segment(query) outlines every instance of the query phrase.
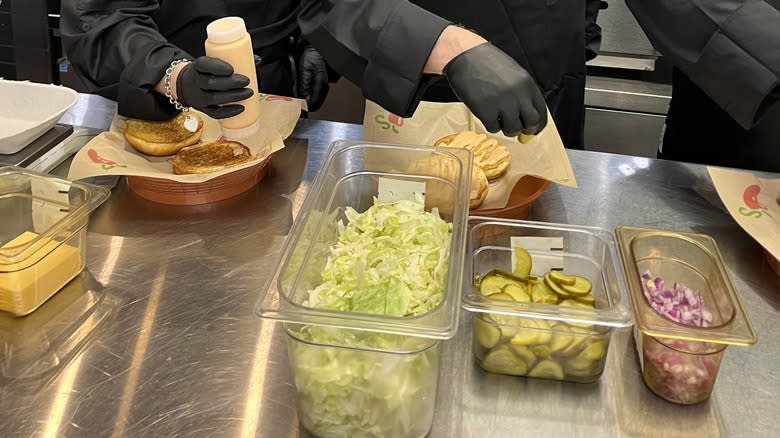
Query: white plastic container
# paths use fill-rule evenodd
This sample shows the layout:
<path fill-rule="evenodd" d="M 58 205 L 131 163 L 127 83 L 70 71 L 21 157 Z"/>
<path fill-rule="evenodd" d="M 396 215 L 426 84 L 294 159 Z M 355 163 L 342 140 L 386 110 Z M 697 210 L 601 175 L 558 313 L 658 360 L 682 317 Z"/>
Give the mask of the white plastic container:
<path fill-rule="evenodd" d="M 78 101 L 78 94 L 73 90 L 65 87 L 48 84 L 41 84 L 24 81 L 14 81 L 0 79 L 0 133 L 0 154 L 13 154 L 19 151 L 53 127 L 63 114 Z"/>

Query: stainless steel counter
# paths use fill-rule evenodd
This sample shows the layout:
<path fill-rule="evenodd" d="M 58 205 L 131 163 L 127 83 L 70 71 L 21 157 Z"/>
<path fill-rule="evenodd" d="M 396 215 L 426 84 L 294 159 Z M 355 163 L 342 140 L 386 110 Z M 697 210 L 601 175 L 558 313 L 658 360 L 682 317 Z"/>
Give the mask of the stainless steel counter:
<path fill-rule="evenodd" d="M 257 187 L 233 199 L 206 206 L 174 207 L 151 203 L 135 196 L 121 180 L 108 202 L 97 211 L 89 225 L 87 270 L 34 315 L 46 315 L 26 321 L 0 316 L 0 437 L 57 436 L 204 437 L 299 436 L 294 390 L 280 326 L 259 320 L 253 313 L 259 290 L 271 272 L 275 259 L 330 141 L 337 139 L 358 139 L 362 133 L 358 125 L 301 120 L 284 150 L 273 158 L 268 177 Z M 580 188 L 551 187 L 532 208 L 531 219 L 600 226 L 610 229 L 625 224 L 700 232 L 715 236 L 760 339 L 754 347 L 727 349 L 712 399 L 698 406 L 680 407 L 660 400 L 644 386 L 629 330 L 614 334 L 605 372 L 598 383 L 583 385 L 485 374 L 473 363 L 469 318 L 462 318 L 458 337 L 445 343 L 432 437 L 605 436 L 772 436 L 774 417 L 780 410 L 778 363 L 780 348 L 774 338 L 780 319 L 780 280 L 763 260 L 761 249 L 726 213 L 703 167 L 593 152 L 569 151 Z"/>

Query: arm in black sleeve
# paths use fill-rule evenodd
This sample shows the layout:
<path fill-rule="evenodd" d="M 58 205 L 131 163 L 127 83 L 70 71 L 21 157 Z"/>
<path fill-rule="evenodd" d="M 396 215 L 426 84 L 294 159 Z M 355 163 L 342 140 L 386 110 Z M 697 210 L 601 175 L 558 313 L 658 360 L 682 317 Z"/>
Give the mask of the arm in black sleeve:
<path fill-rule="evenodd" d="M 174 59 L 193 59 L 190 55 L 168 42 L 161 34 L 149 14 L 158 9 L 158 2 L 153 0 L 117 1 L 107 0 L 63 0 L 61 11 L 61 28 L 65 52 L 76 71 L 87 87 L 86 91 L 100 94 L 108 98 L 117 100 L 119 113 L 131 117 L 157 120 L 169 118 L 175 114 L 175 110 L 165 97 L 154 91 L 154 87 L 163 77 L 166 69 Z"/>
<path fill-rule="evenodd" d="M 607 9 L 607 2 L 600 0 L 586 0 L 585 19 L 585 45 L 586 61 L 589 61 L 597 56 L 601 45 L 602 37 L 602 29 L 597 23 L 597 19 L 600 9 Z"/>
<path fill-rule="evenodd" d="M 627 4 L 655 47 L 666 56 L 719 105 L 746 129 L 750 129 L 760 118 L 764 110 L 776 101 L 780 77 L 780 11 L 763 0 L 626 0 Z"/>
<path fill-rule="evenodd" d="M 366 98 L 376 102 L 391 112 L 407 117 L 414 112 L 426 87 L 439 76 L 423 75 L 423 69 L 440 34 L 450 23 L 442 18 L 404 0 L 312 0 L 305 5 L 299 18 L 301 30 L 307 39 L 340 74 L 361 87 Z"/>

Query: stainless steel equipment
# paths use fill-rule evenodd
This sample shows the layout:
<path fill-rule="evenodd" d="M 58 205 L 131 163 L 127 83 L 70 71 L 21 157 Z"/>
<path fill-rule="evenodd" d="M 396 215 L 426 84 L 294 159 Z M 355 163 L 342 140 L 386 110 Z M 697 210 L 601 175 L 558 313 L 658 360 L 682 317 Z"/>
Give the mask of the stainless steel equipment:
<path fill-rule="evenodd" d="M 589 65 L 605 67 L 639 70 L 655 70 L 655 62 L 659 55 L 646 36 L 623 0 L 609 0 L 607 8 L 600 11 L 597 22 L 602 28 L 602 43 L 599 56 L 589 62 Z"/>
<path fill-rule="evenodd" d="M 102 297 L 99 318 L 112 323 L 91 326 L 71 340 L 83 340 L 72 354 L 57 357 L 50 374 L 28 379 L 10 379 L 0 372 L 0 436 L 188 436 L 291 437 L 300 435 L 295 409 L 295 393 L 280 325 L 261 321 L 253 314 L 260 285 L 269 278 L 280 248 L 331 140 L 361 138 L 361 126 L 302 119 L 284 149 L 271 160 L 269 175 L 256 189 L 217 204 L 188 207 L 165 206 L 139 199 L 120 182 L 107 203 L 96 212 L 89 226 L 86 277 L 76 286 L 87 292 L 91 303 Z M 682 408 L 659 399 L 644 386 L 629 330 L 614 334 L 605 371 L 598 383 L 584 385 L 486 374 L 473 362 L 470 320 L 462 317 L 458 336 L 444 345 L 436 410 L 431 437 L 607 436 L 738 437 L 774 436 L 774 417 L 766 414 L 780 411 L 776 365 L 780 357 L 780 347 L 770 339 L 780 315 L 780 280 L 763 260 L 761 248 L 735 223 L 722 206 L 703 166 L 584 151 L 568 151 L 580 188 L 550 187 L 531 210 L 531 219 L 614 228 L 624 224 L 709 233 L 716 237 L 727 267 L 760 339 L 754 347 L 726 352 L 713 397 L 703 404 Z M 0 324 L 0 343 L 10 342 L 4 335 L 14 329 Z"/>
<path fill-rule="evenodd" d="M 602 29 L 602 43 L 599 55 L 588 63 L 589 71 L 585 94 L 586 114 L 585 139 L 586 149 L 644 157 L 655 157 L 662 138 L 665 118 L 671 96 L 670 67 L 659 61 L 660 54 L 655 50 L 623 0 L 609 0 L 607 9 L 601 10 L 597 20 Z"/>

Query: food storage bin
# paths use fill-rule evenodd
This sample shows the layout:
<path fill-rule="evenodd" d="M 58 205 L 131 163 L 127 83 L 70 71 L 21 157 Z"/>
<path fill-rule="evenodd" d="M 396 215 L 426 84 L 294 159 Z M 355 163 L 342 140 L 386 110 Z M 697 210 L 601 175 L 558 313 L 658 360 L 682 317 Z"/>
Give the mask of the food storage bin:
<path fill-rule="evenodd" d="M 67 364 L 92 339 L 94 335 L 113 315 L 119 303 L 118 299 L 102 291 L 101 286 L 87 271 L 83 271 L 34 312 L 26 317 L 20 318 L 7 313 L 0 313 L 0 383 L 4 380 L 23 381 L 35 386 L 43 385 Z"/>
<path fill-rule="evenodd" d="M 711 394 L 725 349 L 729 345 L 751 345 L 757 340 L 754 330 L 724 267 L 724 263 L 714 240 L 707 235 L 628 227 L 619 227 L 617 233 L 636 321 L 634 333 L 645 384 L 657 395 L 668 401 L 680 404 L 694 404 L 706 400 Z M 667 304 L 684 300 L 685 307 Z"/>
<path fill-rule="evenodd" d="M 86 236 L 86 227 L 91 214 L 110 194 L 109 190 L 101 187 L 65 180 L 15 167 L 0 167 L 0 228 L 0 310 L 17 315 L 26 315 L 32 312 L 81 272 L 85 264 Z"/>
<path fill-rule="evenodd" d="M 472 216 L 469 221 L 466 276 L 472 284 L 464 289 L 463 307 L 472 313 L 474 354 L 477 362 L 484 370 L 493 373 L 586 383 L 596 381 L 603 372 L 611 336 L 615 328 L 631 326 L 632 318 L 623 292 L 625 288 L 623 275 L 612 233 L 598 228 L 514 220 L 501 220 Z M 559 297 L 545 300 L 533 293 L 522 299 L 513 296 L 483 295 L 480 289 L 483 278 L 497 271 L 513 273 L 513 237 L 526 239 L 528 252 L 534 262 L 527 286 L 533 288 L 535 283 L 553 271 L 586 279 L 591 283 L 590 298 L 592 306 L 571 306 Z"/>
<path fill-rule="evenodd" d="M 456 333 L 463 276 L 471 165 L 471 153 L 463 149 L 438 148 L 355 142 L 335 142 L 330 147 L 283 246 L 279 263 L 259 299 L 257 310 L 259 317 L 284 321 L 290 362 L 297 393 L 298 415 L 303 427 L 316 436 L 333 437 L 423 437 L 431 428 L 438 376 L 441 340 L 451 338 Z M 342 246 L 355 264 L 331 275 L 344 259 L 331 259 L 331 251 L 350 222 L 363 228 L 401 229 L 396 215 L 378 213 L 365 222 L 354 215 L 367 212 L 377 200 L 389 203 L 421 199 L 422 194 L 425 202 L 416 204 L 421 212 L 438 214 L 452 229 L 441 234 L 424 223 L 409 229 L 408 239 L 419 243 L 438 235 L 442 242 L 431 255 L 408 261 L 396 248 L 373 253 L 370 248 Z M 411 300 L 424 300 L 436 295 L 438 303 L 416 314 L 399 316 L 387 310 L 396 305 L 394 292 L 374 303 L 385 310 L 378 311 L 363 299 L 379 289 L 392 287 Z M 336 276 L 355 285 L 354 289 L 335 289 L 338 306 L 319 303 L 315 291 L 336 281 Z M 438 267 L 432 281 L 427 281 L 411 271 L 429 262 Z M 376 245 L 405 247 L 409 242 L 384 238 L 377 230 Z M 388 270 L 393 280 L 374 280 L 377 270 Z M 439 252 L 441 247 L 449 247 L 449 253 Z"/>

